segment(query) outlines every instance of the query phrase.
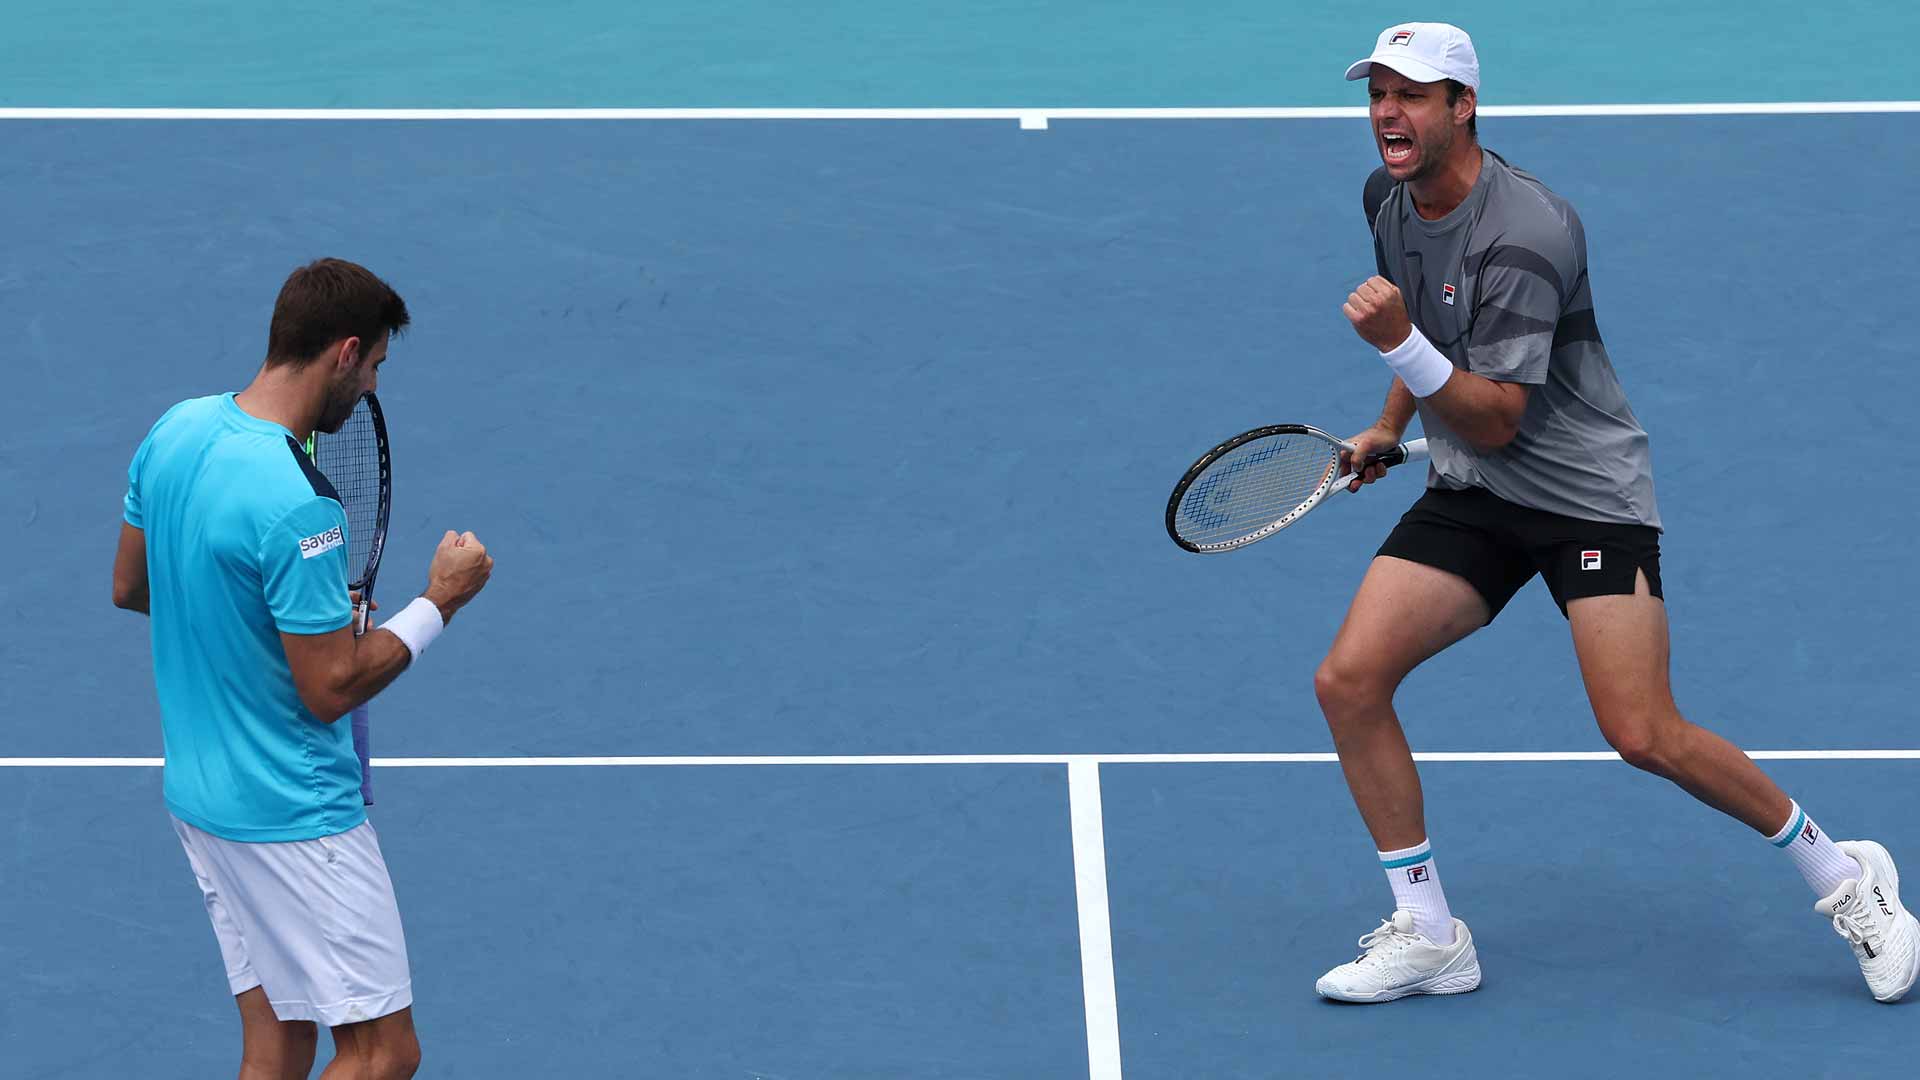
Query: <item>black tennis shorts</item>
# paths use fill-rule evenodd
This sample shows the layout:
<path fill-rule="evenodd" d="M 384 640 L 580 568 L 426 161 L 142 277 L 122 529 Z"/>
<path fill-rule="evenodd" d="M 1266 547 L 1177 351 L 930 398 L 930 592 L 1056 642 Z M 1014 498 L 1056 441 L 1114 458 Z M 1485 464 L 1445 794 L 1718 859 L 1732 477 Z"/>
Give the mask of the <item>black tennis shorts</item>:
<path fill-rule="evenodd" d="M 1593 522 L 1524 507 L 1502 499 L 1480 488 L 1463 490 L 1429 489 L 1403 516 L 1377 553 L 1431 566 L 1464 578 L 1481 594 L 1489 608 L 1489 622 L 1536 573 L 1541 574 L 1564 617 L 1569 600 L 1602 595 L 1630 595 L 1635 591 L 1636 571 L 1644 571 L 1652 596 L 1663 597 L 1659 566 L 1659 531 L 1651 526 Z"/>

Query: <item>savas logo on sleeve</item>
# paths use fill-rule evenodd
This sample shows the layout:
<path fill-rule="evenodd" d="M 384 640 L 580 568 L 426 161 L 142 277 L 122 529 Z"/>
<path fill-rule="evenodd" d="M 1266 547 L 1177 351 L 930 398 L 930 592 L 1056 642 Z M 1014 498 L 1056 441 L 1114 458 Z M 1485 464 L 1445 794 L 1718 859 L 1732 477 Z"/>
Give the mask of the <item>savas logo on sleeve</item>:
<path fill-rule="evenodd" d="M 299 545 L 303 559 L 311 558 L 344 544 L 343 530 L 337 525 L 321 533 L 300 539 Z"/>

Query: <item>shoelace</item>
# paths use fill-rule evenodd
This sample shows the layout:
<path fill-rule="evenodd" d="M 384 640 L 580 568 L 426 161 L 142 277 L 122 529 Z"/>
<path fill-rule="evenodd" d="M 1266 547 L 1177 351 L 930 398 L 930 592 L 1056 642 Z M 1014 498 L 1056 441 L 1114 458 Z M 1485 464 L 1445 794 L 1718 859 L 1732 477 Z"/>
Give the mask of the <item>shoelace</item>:
<path fill-rule="evenodd" d="M 1856 892 L 1851 903 L 1835 911 L 1831 920 L 1834 930 L 1855 946 L 1867 946 L 1870 952 L 1869 938 L 1875 936 L 1867 915 L 1864 899 Z"/>
<path fill-rule="evenodd" d="M 1361 937 L 1357 943 L 1363 951 L 1362 955 L 1356 958 L 1356 963 L 1383 963 L 1386 959 L 1402 950 L 1411 940 L 1409 936 L 1400 932 L 1389 918 L 1373 931 Z M 1382 949 L 1375 946 L 1387 946 Z"/>

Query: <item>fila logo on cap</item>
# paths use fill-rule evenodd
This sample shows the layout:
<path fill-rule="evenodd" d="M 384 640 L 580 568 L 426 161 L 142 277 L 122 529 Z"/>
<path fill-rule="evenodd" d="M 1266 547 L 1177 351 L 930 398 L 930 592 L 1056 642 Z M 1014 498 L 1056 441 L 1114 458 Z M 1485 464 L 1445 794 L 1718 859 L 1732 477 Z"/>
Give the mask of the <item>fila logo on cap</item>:
<path fill-rule="evenodd" d="M 1602 553 L 1597 550 L 1585 550 L 1580 552 L 1580 566 L 1583 571 L 1593 571 L 1602 569 Z"/>
<path fill-rule="evenodd" d="M 1444 23 L 1428 22 L 1407 22 L 1389 26 L 1379 32 L 1369 56 L 1348 66 L 1344 77 L 1349 80 L 1367 79 L 1376 63 L 1415 82 L 1428 83 L 1451 79 L 1477 90 L 1480 86 L 1479 63 L 1470 37 L 1459 27 Z"/>
<path fill-rule="evenodd" d="M 1443 303 L 1450 306 L 1454 304 L 1455 300 L 1455 287 L 1451 284 L 1447 284 L 1443 283 L 1442 294 Z"/>

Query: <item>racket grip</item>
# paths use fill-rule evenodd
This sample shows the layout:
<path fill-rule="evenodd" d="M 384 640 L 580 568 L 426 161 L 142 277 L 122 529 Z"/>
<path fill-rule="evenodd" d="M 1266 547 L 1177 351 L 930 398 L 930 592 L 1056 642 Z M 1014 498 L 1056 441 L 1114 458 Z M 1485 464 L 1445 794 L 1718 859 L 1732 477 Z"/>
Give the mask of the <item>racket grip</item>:
<path fill-rule="evenodd" d="M 352 710 L 351 717 L 352 738 L 362 777 L 361 792 L 364 805 L 371 805 L 373 801 L 370 762 L 370 726 L 367 706 L 363 704 Z"/>
<path fill-rule="evenodd" d="M 1401 465 L 1410 461 L 1423 460 L 1428 455 L 1426 438 L 1419 438 L 1400 444 L 1388 451 L 1370 459 L 1369 464 L 1378 464 L 1389 468 Z"/>
<path fill-rule="evenodd" d="M 1368 464 L 1378 464 L 1388 468 L 1400 465 L 1412 460 L 1424 460 L 1428 455 L 1426 438 L 1419 438 L 1399 445 L 1386 452 L 1368 459 Z M 1347 473 L 1339 478 L 1332 487 L 1331 492 L 1345 491 L 1359 473 Z"/>
<path fill-rule="evenodd" d="M 364 806 L 373 804 L 370 761 L 370 725 L 367 705 L 363 703 L 351 711 L 351 727 L 352 739 L 362 778 L 361 791 Z M 355 602 L 353 609 L 353 632 L 356 637 L 364 635 L 369 628 L 370 603 L 367 597 L 363 596 Z"/>

